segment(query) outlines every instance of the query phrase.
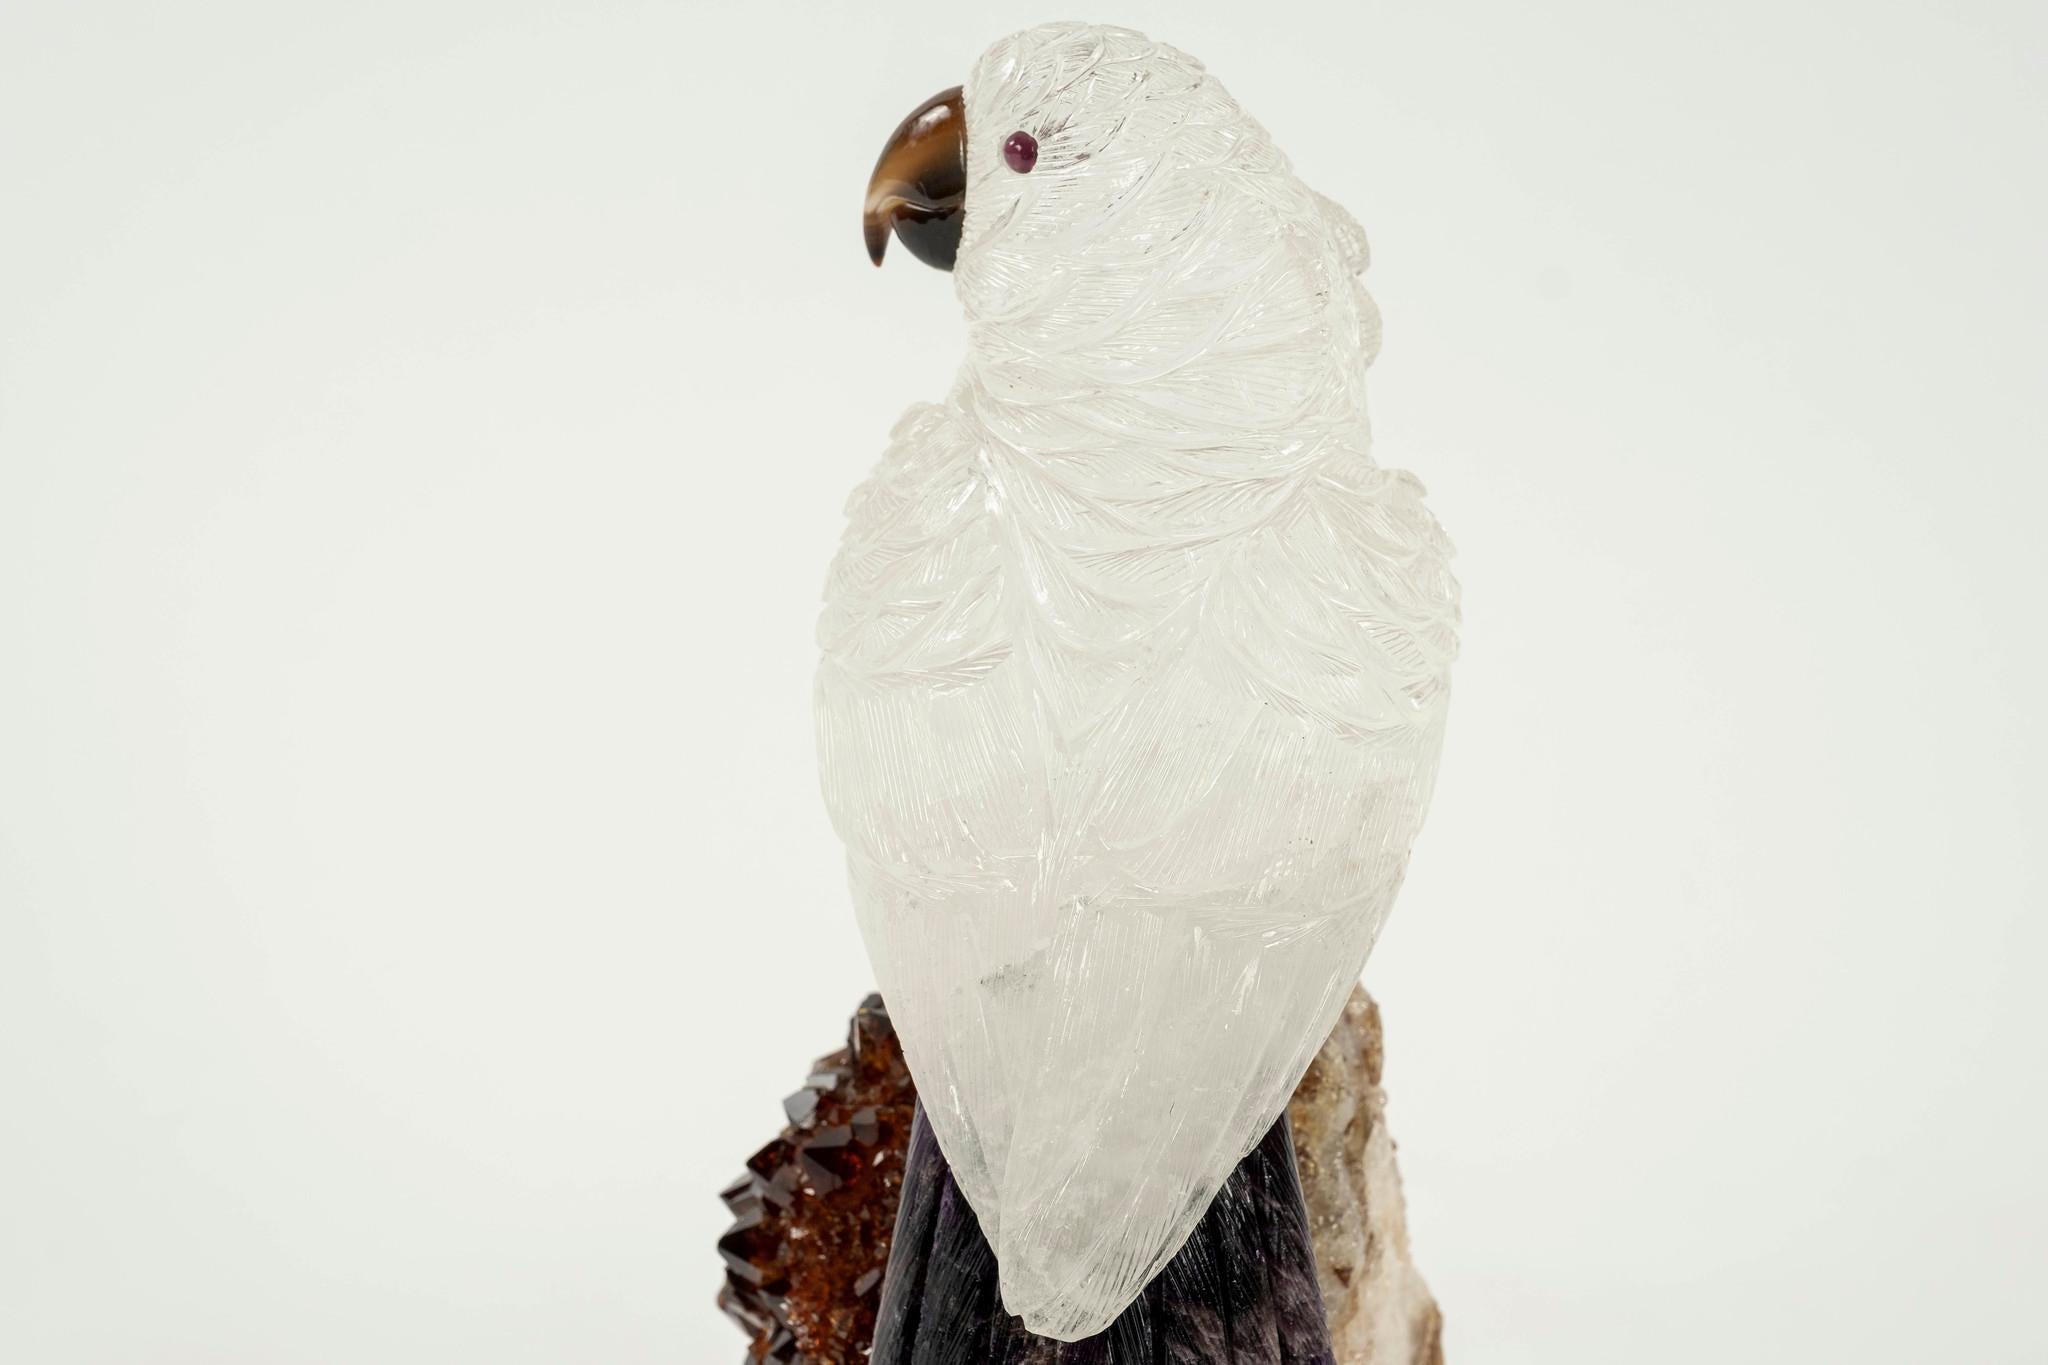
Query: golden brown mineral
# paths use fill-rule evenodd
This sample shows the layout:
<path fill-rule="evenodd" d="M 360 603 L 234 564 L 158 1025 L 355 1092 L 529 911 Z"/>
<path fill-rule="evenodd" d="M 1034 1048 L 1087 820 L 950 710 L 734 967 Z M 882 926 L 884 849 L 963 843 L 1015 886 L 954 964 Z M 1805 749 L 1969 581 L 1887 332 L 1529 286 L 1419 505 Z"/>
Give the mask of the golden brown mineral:
<path fill-rule="evenodd" d="M 899 1202 L 902 1166 L 914 1112 L 915 1092 L 881 996 L 869 995 L 850 1020 L 848 1046 L 817 1061 L 804 1086 L 784 1100 L 787 1127 L 748 1161 L 747 1171 L 721 1194 L 736 1220 L 718 1243 L 727 1268 L 718 1304 L 751 1338 L 747 1359 L 779 1365 L 855 1365 L 864 1359 L 874 1331 L 876 1303 Z"/>

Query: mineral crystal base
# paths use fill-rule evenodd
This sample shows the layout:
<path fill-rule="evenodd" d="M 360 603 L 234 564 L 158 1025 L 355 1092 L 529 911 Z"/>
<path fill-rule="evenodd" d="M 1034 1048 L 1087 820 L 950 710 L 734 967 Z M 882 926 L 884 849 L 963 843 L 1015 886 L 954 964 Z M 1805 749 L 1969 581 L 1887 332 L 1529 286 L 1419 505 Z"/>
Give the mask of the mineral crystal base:
<path fill-rule="evenodd" d="M 1229 1177 L 1180 1251 L 1105 1332 L 1064 1343 L 1033 1335 L 1002 1307 L 996 1260 L 920 1109 L 903 1178 L 901 1203 L 870 1365 L 1299 1365 L 1334 1365 L 1287 1119 L 1281 1118 Z"/>
<path fill-rule="evenodd" d="M 791 1365 L 857 1365 L 868 1358 L 894 1230 L 916 1095 L 881 997 L 869 996 L 852 1018 L 847 1047 L 815 1062 L 805 1086 L 783 1102 L 789 1123 L 723 1195 L 737 1220 L 719 1243 L 728 1267 L 718 1302 L 749 1337 L 748 1361 Z M 1338 1365 L 1443 1365 L 1441 1315 L 1410 1257 L 1400 1179 L 1380 1085 L 1383 1052 L 1378 1008 L 1359 988 L 1299 1085 L 1288 1110 L 1327 1321 Z"/>

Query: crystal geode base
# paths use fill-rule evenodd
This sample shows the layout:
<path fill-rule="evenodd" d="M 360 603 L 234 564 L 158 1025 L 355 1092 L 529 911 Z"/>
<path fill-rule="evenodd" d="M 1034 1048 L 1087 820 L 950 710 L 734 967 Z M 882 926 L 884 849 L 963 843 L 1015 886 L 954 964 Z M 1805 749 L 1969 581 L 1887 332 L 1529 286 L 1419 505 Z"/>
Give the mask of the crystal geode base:
<path fill-rule="evenodd" d="M 901 1205 L 878 1318 L 870 1365 L 1274 1365 L 1334 1365 L 1288 1123 L 1284 1115 L 1236 1167 L 1180 1251 L 1104 1332 L 1068 1343 L 1034 1335 L 1002 1308 L 996 1258 L 919 1108 L 904 1173 Z"/>
<path fill-rule="evenodd" d="M 851 1019 L 847 1046 L 815 1063 L 804 1087 L 784 1101 L 788 1126 L 750 1160 L 748 1170 L 723 1196 L 737 1219 L 719 1243 L 728 1268 L 719 1303 L 749 1337 L 747 1361 L 794 1365 L 858 1365 L 869 1357 L 885 1270 L 891 1254 L 916 1094 L 883 1000 L 871 994 Z M 1338 1365 L 1443 1365 L 1441 1314 L 1410 1257 L 1400 1179 L 1380 1085 L 1383 1052 L 1378 1008 L 1362 988 L 1356 990 L 1296 1091 L 1287 1110 L 1330 1338 Z"/>

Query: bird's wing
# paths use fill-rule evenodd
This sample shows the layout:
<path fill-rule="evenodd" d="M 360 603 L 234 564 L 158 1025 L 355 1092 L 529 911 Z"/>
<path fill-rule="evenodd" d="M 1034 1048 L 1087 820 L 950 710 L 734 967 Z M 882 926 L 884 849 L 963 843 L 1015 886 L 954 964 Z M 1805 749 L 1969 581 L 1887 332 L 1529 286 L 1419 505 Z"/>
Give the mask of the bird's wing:
<path fill-rule="evenodd" d="M 1032 712 L 1008 663 L 1014 649 L 1004 618 L 998 539 L 984 511 L 988 482 L 969 435 L 954 414 L 936 405 L 917 405 L 901 418 L 878 468 L 849 498 L 847 529 L 830 571 L 818 633 L 822 651 L 816 706 L 822 778 L 829 811 L 852 856 L 890 867 L 938 897 L 963 884 L 1004 876 L 1004 864 L 1027 852 L 1038 780 Z"/>
<path fill-rule="evenodd" d="M 1354 275 L 1361 274 L 1368 268 L 1370 261 L 1369 243 L 1364 230 L 1353 215 L 1334 200 L 1318 192 L 1311 191 L 1332 238 L 1336 242 L 1339 256 L 1346 268 Z"/>

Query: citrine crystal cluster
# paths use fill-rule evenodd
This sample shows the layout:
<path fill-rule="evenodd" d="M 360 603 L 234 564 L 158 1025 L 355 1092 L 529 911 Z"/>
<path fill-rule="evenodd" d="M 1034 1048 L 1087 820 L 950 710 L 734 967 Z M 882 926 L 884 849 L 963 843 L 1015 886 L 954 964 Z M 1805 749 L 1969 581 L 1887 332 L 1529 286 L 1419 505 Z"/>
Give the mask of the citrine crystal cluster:
<path fill-rule="evenodd" d="M 747 1161 L 747 1171 L 721 1194 L 736 1220 L 718 1244 L 727 1269 L 718 1304 L 752 1337 L 748 1360 L 788 1365 L 852 1365 L 866 1358 L 900 1196 L 903 1161 L 912 1125 L 916 1094 L 896 1034 L 880 995 L 870 995 L 853 1014 L 846 1047 L 818 1060 L 803 1087 L 784 1100 L 788 1126 Z"/>

